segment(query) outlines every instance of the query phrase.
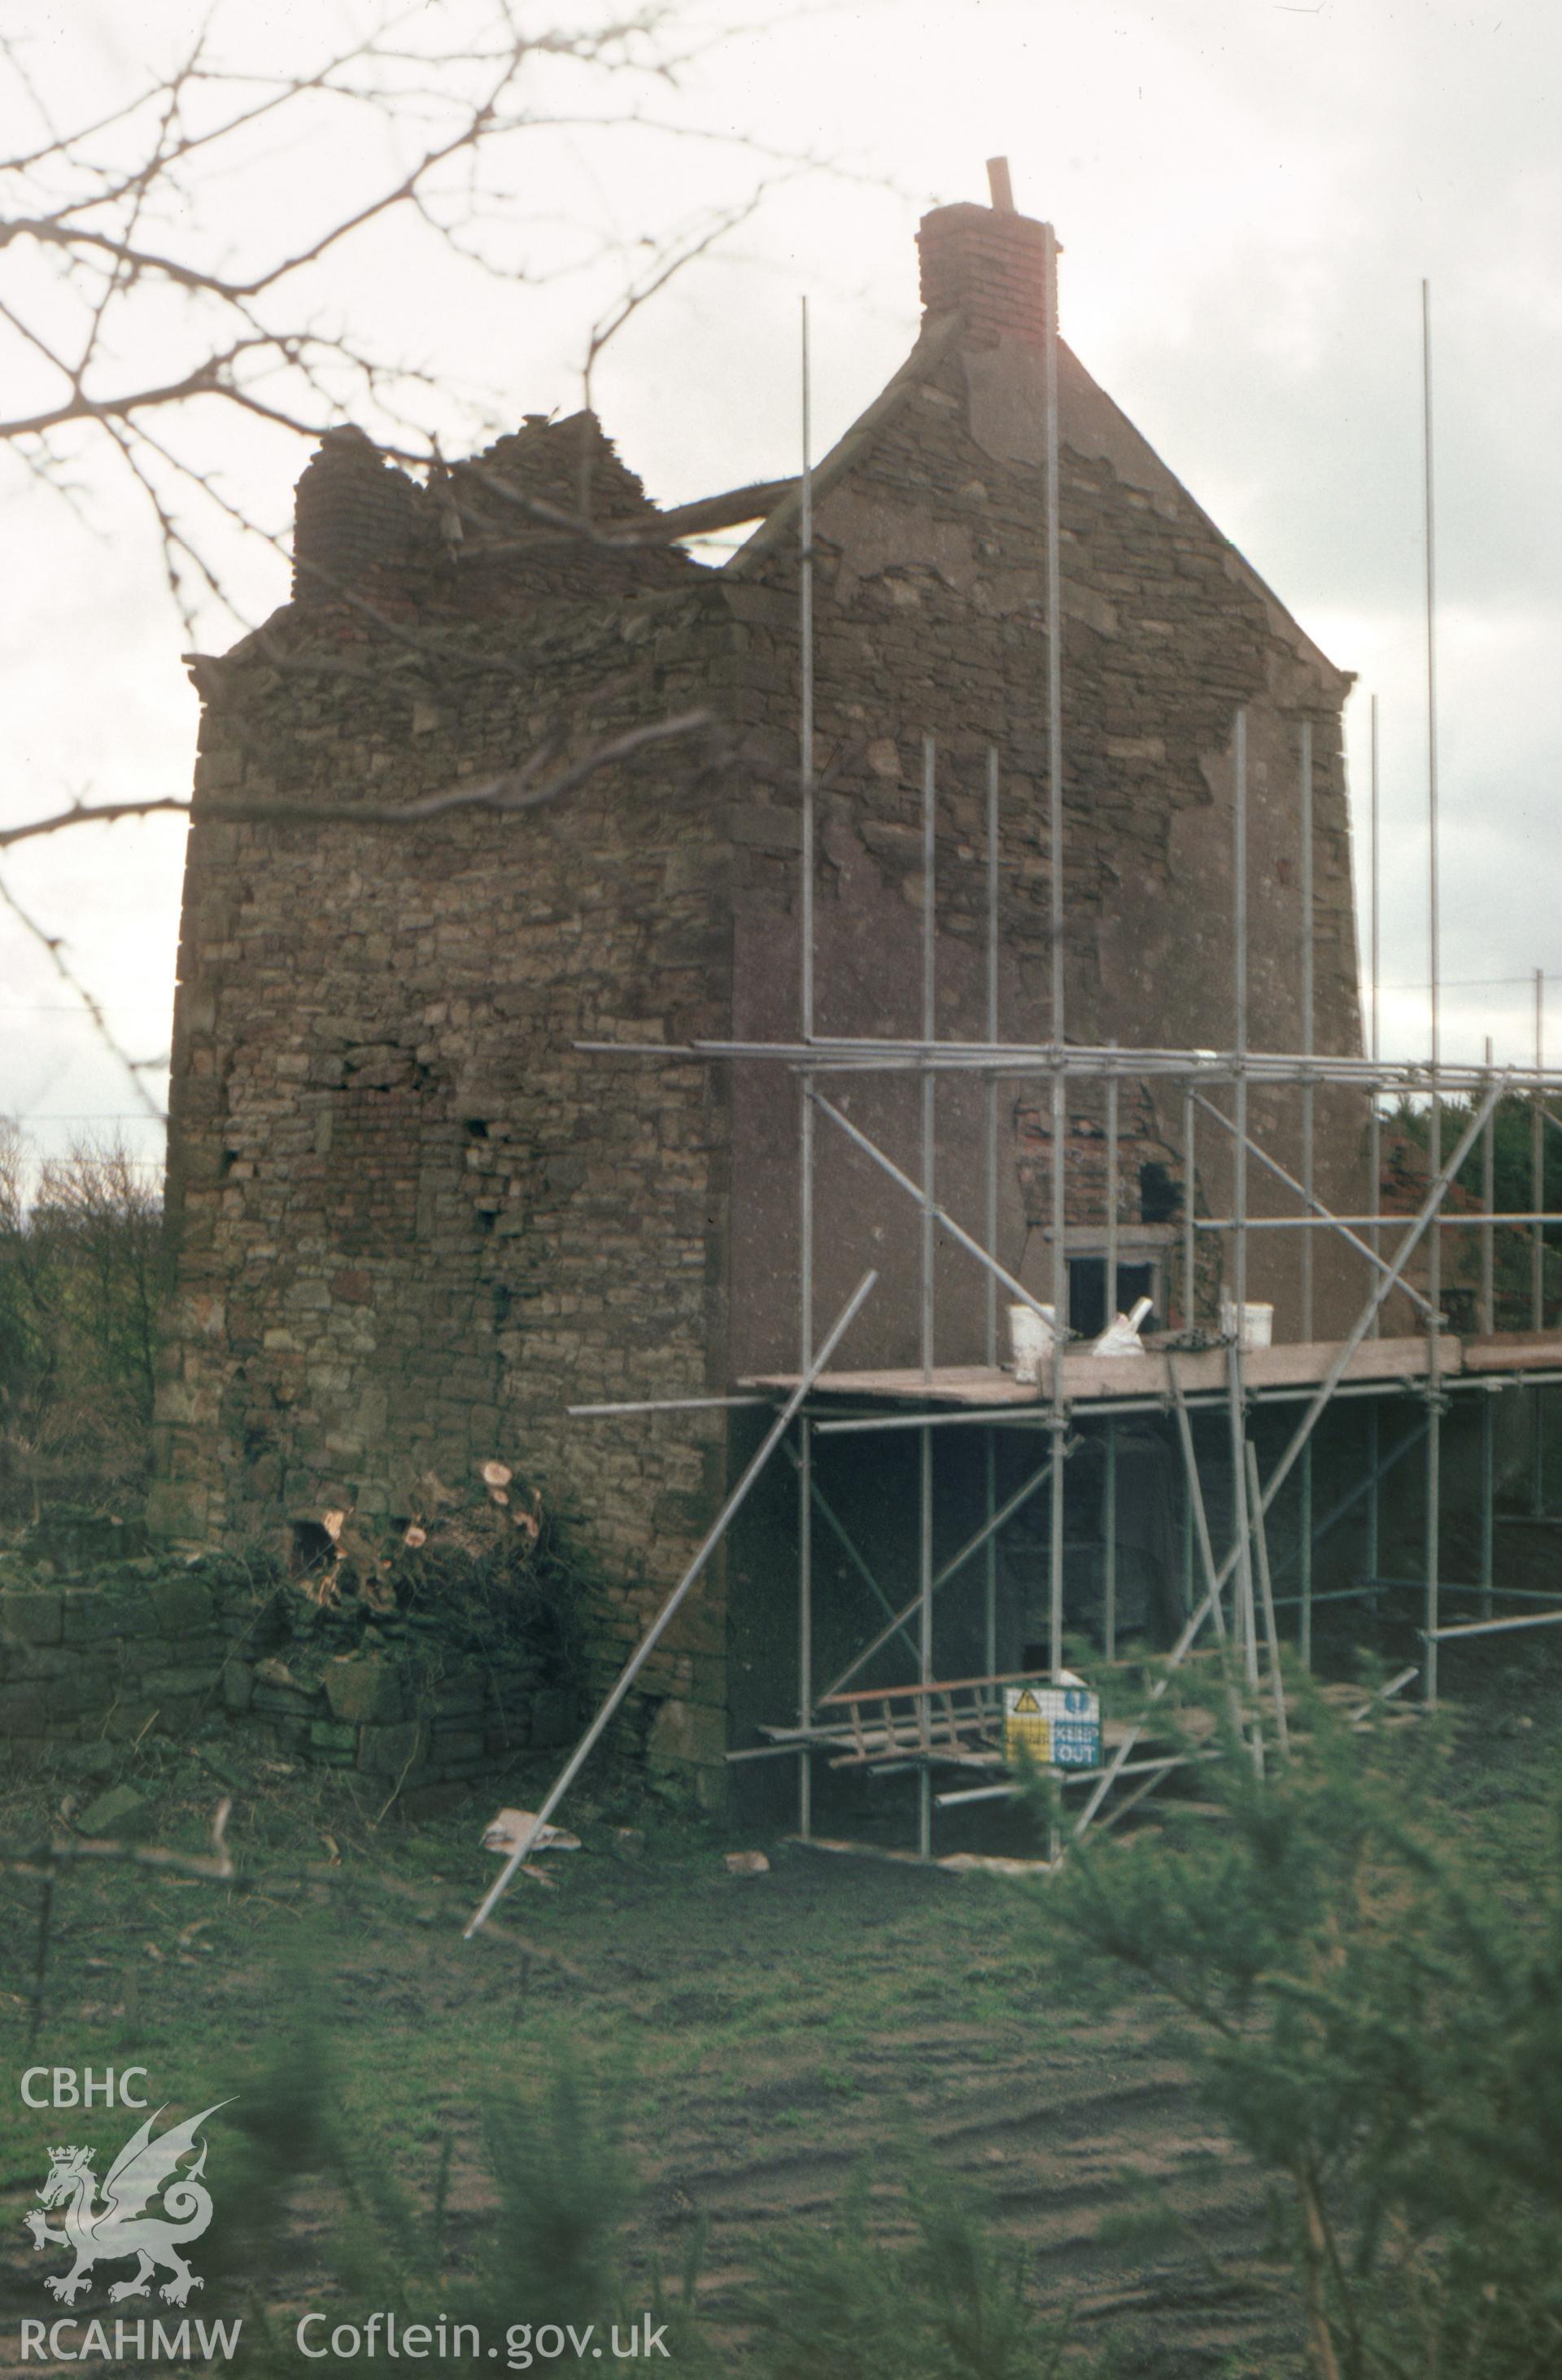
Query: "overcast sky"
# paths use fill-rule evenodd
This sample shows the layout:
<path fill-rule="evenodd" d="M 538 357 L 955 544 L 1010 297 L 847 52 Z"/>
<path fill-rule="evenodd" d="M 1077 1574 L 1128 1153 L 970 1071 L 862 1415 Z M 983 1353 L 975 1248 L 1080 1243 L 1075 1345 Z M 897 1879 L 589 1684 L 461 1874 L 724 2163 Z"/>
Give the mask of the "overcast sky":
<path fill-rule="evenodd" d="M 817 446 L 824 447 L 878 389 L 915 335 L 915 219 L 931 203 L 986 197 L 985 158 L 1007 152 L 1022 210 L 1053 219 L 1062 244 L 1062 328 L 1085 363 L 1357 686 L 1349 713 L 1360 890 L 1364 899 L 1368 695 L 1381 703 L 1385 1047 L 1409 1053 L 1425 1047 L 1425 760 L 1421 476 L 1421 279 L 1431 281 L 1435 393 L 1446 1050 L 1528 1052 L 1535 966 L 1553 976 L 1552 1054 L 1562 1051 L 1562 929 L 1548 844 L 1562 707 L 1562 14 L 1552 0 L 890 0 L 805 10 L 779 3 L 776 24 L 707 58 L 676 104 L 701 131 L 752 130 L 781 152 L 826 154 L 852 170 L 784 180 L 731 241 L 636 317 L 601 361 L 596 402 L 625 457 L 664 503 L 793 470 L 798 455 L 797 298 L 812 301 Z M 19 820 L 76 794 L 91 801 L 188 787 L 197 712 L 144 504 L 83 457 L 78 509 L 0 464 L 6 569 L 0 575 L 0 810 Z M 504 419 L 578 403 L 580 355 L 608 267 L 539 288 L 460 268 L 412 230 L 368 236 L 324 290 L 322 303 Z M 81 831 L 15 853 L 4 880 L 54 934 L 136 1057 L 166 1049 L 184 837 L 168 820 Z M 0 1104 L 48 1148 L 119 1119 L 150 1162 L 159 1133 L 42 953 L 0 909 Z M 724 147 L 587 131 L 536 138 L 508 167 L 517 213 L 609 228 L 624 241 L 733 198 L 755 166 Z M 34 75 L 95 108 L 189 39 L 207 0 L 74 0 L 35 35 Z M 380 161 L 344 153 L 338 134 L 255 152 L 209 197 L 236 243 L 302 222 Z M 198 432 L 236 502 L 281 530 L 302 451 L 221 420 Z M 277 0 L 229 20 L 260 63 L 309 53 L 331 21 L 354 22 L 354 0 Z M 240 613 L 259 619 L 285 594 L 284 564 L 260 544 L 225 561 Z M 199 633 L 216 650 L 237 630 L 212 605 Z M 7 153 L 32 137 L 22 123 L 0 132 Z"/>

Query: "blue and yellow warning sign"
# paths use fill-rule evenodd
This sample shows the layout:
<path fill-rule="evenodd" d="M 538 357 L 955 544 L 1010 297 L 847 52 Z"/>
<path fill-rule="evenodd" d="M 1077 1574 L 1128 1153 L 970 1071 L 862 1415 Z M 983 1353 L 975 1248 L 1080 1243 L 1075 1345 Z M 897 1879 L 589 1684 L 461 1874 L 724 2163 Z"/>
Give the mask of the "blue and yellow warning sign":
<path fill-rule="evenodd" d="M 1017 1762 L 1023 1750 L 1039 1766 L 1086 1769 L 1099 1765 L 1101 1742 L 1099 1697 L 1082 1685 L 1052 1686 L 1027 1683 L 1004 1689 L 1004 1759 Z"/>

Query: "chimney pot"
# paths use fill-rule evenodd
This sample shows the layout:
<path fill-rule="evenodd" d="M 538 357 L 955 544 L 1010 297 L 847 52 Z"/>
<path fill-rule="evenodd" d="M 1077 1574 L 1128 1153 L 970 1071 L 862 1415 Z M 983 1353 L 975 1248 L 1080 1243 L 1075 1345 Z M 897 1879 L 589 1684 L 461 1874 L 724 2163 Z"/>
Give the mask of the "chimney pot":
<path fill-rule="evenodd" d="M 987 163 L 991 208 L 997 212 L 1011 214 L 1016 212 L 1008 158 L 1000 156 L 989 159 Z"/>

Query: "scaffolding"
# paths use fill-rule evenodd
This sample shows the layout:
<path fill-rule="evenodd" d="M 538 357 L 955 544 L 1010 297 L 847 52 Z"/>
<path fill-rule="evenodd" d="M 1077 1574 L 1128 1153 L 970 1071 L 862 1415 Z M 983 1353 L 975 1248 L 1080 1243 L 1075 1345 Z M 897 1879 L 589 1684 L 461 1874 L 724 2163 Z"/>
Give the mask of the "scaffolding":
<path fill-rule="evenodd" d="M 1135 1719 L 1108 1721 L 1098 1764 L 1057 1774 L 1073 1836 L 1116 1821 L 1217 1750 L 1157 1732 L 1156 1706 L 1207 1633 L 1223 1652 L 1254 1759 L 1288 1742 L 1279 1613 L 1295 1613 L 1295 1658 L 1312 1668 L 1315 1610 L 1327 1602 L 1416 1598 L 1419 1656 L 1378 1692 L 1399 1697 L 1419 1674 L 1424 1706 L 1436 1706 L 1442 1645 L 1562 1623 L 1562 1599 L 1495 1576 L 1495 1400 L 1517 1388 L 1533 1399 L 1532 1524 L 1545 1524 L 1541 1398 L 1562 1378 L 1562 1330 L 1546 1334 L 1544 1265 L 1545 1135 L 1562 1127 L 1562 1072 L 1544 1063 L 1543 980 L 1537 973 L 1532 1063 L 1449 1062 L 1441 1050 L 1429 304 L 1423 315 L 1432 1035 L 1425 1061 L 1389 1060 L 1381 1052 L 1378 719 L 1371 712 L 1367 1049 L 1362 1055 L 1315 1047 L 1312 725 L 1296 737 L 1301 1048 L 1253 1049 L 1249 1037 L 1248 716 L 1238 708 L 1231 731 L 1231 1042 L 1223 1049 L 1079 1043 L 1066 1034 L 1056 240 L 1047 225 L 1044 359 L 1050 1004 L 1046 1041 L 1005 1039 L 999 1010 L 1001 754 L 990 747 L 986 768 L 984 1038 L 960 1040 L 938 1033 L 936 856 L 940 755 L 931 735 L 922 745 L 921 1032 L 914 1038 L 820 1033 L 817 1002 L 813 530 L 805 307 L 799 564 L 800 717 L 799 1016 L 797 1039 L 575 1044 L 599 1057 L 775 1068 L 795 1087 L 798 1245 L 797 1368 L 743 1380 L 732 1394 L 571 1407 L 581 1421 L 756 1407 L 775 1416 L 699 1549 L 622 1673 L 467 1928 L 476 1932 L 503 1896 L 770 1460 L 784 1445 L 796 1476 L 798 1703 L 727 1758 L 795 1762 L 798 1839 L 832 1851 L 871 1848 L 820 1838 L 814 1828 L 814 1764 L 916 1778 L 915 1851 L 890 1855 L 934 1861 L 934 1812 L 1019 1791 L 1002 1743 L 1002 1688 L 1063 1671 L 1070 1617 L 1063 1481 L 1084 1443 L 1097 1439 L 1102 1459 L 1100 1653 L 1108 1669 L 1119 1662 L 1118 1428 L 1131 1415 L 1159 1415 L 1181 1469 L 1182 1619 Z M 1158 1085 L 1180 1109 L 1181 1329 L 1135 1354 L 1111 1356 L 1070 1344 L 1069 1094 L 1081 1084 L 1098 1090 L 1105 1117 L 1107 1209 L 1091 1248 L 1104 1259 L 1108 1322 L 1119 1300 L 1121 1087 Z M 821 1129 L 865 1158 L 917 1224 L 919 1363 L 898 1371 L 830 1368 L 877 1281 L 866 1273 L 822 1338 L 816 1338 L 816 1196 Z M 915 1591 L 897 1602 L 829 1499 L 817 1474 L 821 1443 L 910 1430 L 916 1449 Z M 1044 1301 L 999 1258 L 999 1095 L 1005 1083 L 1045 1087 L 1050 1123 L 1050 1297 Z M 1044 1490 L 1047 1499 L 1045 1669 L 999 1670 L 997 1553 L 1002 1531 Z M 1445 1579 L 1440 1524 L 1445 1416 L 1472 1396 L 1481 1414 L 1477 1578 Z M 833 1679 L 817 1681 L 816 1528 L 824 1527 L 884 1621 Z M 954 1077 L 982 1087 L 981 1229 L 965 1227 L 938 1199 L 938 1085 Z M 1244 1345 L 1252 1235 L 1298 1233 L 1301 1338 L 1271 1346 Z M 1363 1103 L 1370 1194 L 1365 1212 L 1332 1211 L 1315 1180 L 1318 1093 L 1351 1094 Z M 983 1287 L 982 1365 L 938 1366 L 934 1263 L 940 1239 L 970 1258 Z M 919 1088 L 920 1170 L 908 1172 L 838 1104 L 840 1087 L 860 1078 L 910 1078 Z M 935 1555 L 937 1450 L 945 1431 L 983 1432 L 981 1522 L 942 1562 Z M 1410 1214 L 1386 1214 L 1381 1200 L 1381 1111 L 1393 1099 L 1428 1102 L 1428 1176 Z M 1363 1403 L 1365 1458 L 1359 1478 L 1321 1517 L 1314 1505 L 1314 1436 L 1324 1415 L 1356 1399 Z M 945 1587 L 981 1576 L 983 1672 L 951 1681 L 935 1675 L 934 1606 Z M 1424 1550 L 1417 1576 L 1386 1572 L 1379 1536 L 1384 1482 L 1420 1454 Z M 1531 1200 L 1522 1212 L 1496 1208 L 1494 1128 L 1499 1100 L 1518 1096 L 1531 1108 Z M 1314 1338 L 1315 1236 L 1321 1231 L 1363 1275 L 1360 1307 L 1341 1338 Z M 999 1294 L 1048 1322 L 1055 1349 L 1034 1387 L 1000 1367 Z M 1477 1329 L 1455 1335 L 1445 1317 L 1444 1234 L 1478 1232 Z M 1204 1411 L 1225 1424 L 1230 1541 L 1217 1554 L 1193 1422 Z M 1498 1232 L 1529 1236 L 1528 1330 L 1498 1331 L 1495 1251 Z M 1316 1548 L 1363 1506 L 1366 1562 L 1345 1586 L 1314 1588 Z M 1262 1145 L 1248 1111 L 1254 1089 L 1295 1097 L 1297 1172 Z M 1229 1163 L 1228 1211 L 1197 1212 L 1198 1154 L 1212 1131 Z M 1198 1329 L 1199 1249 L 1218 1250 L 1229 1329 Z M 1001 1497 L 996 1448 L 1004 1431 L 1043 1439 L 1042 1458 Z M 1259 1167 L 1296 1205 L 1283 1217 L 1253 1212 L 1249 1167 Z M 1281 1488 L 1295 1478 L 1296 1542 L 1277 1553 L 1268 1526 Z M 914 1679 L 868 1682 L 862 1674 L 893 1644 L 915 1666 Z M 1254 1437 L 1254 1416 L 1270 1411 L 1291 1425 L 1265 1470 Z M 1477 1152 L 1483 1187 L 1479 1205 L 1450 1206 L 1450 1193 Z M 1417 1318 L 1413 1334 L 1383 1335 L 1384 1307 L 1396 1292 Z M 1412 1425 L 1386 1446 L 1385 1417 L 1409 1398 Z M 1447 1099 L 1468 1102 L 1451 1148 L 1443 1148 Z M 1475 1617 L 1446 1618 L 1448 1602 L 1475 1604 Z M 1064 1853 L 1056 1826 L 1046 1865 Z"/>

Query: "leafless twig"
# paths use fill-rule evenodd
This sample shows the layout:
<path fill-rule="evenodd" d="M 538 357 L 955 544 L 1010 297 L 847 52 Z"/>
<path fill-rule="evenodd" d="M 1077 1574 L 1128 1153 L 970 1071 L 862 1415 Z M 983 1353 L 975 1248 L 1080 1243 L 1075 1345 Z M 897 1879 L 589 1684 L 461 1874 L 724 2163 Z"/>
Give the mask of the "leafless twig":
<path fill-rule="evenodd" d="M 515 815 L 563 797 L 597 772 L 653 746 L 694 736 L 716 723 L 710 711 L 696 709 L 636 727 L 592 747 L 565 768 L 538 782 L 539 768 L 559 758 L 556 745 L 544 746 L 515 769 L 470 785 L 458 785 L 404 803 L 343 803 L 290 797 L 208 795 L 196 800 L 172 795 L 99 805 L 74 803 L 63 811 L 0 830 L 0 849 L 79 826 L 170 813 L 238 823 L 320 823 L 399 830 L 471 808 Z M 48 944 L 51 939 L 29 918 L 23 921 Z"/>
<path fill-rule="evenodd" d="M 138 1099 L 151 1117 L 165 1123 L 165 1114 L 142 1080 L 144 1073 L 160 1070 L 165 1060 L 134 1060 L 116 1038 L 102 1003 L 73 970 L 65 954 L 67 946 L 62 937 L 51 934 L 19 902 L 5 881 L 0 879 L 0 900 L 30 935 L 43 948 L 63 982 L 81 1004 L 101 1041 L 123 1068 Z"/>

